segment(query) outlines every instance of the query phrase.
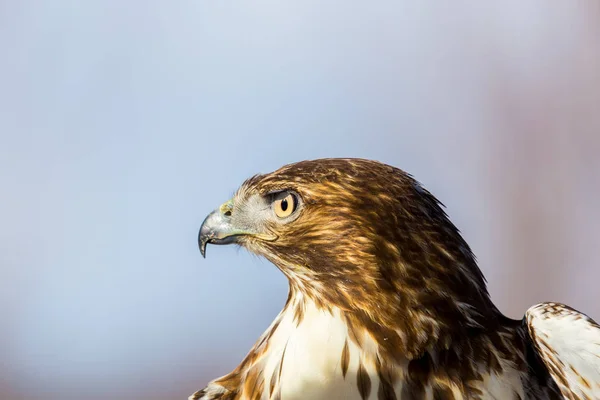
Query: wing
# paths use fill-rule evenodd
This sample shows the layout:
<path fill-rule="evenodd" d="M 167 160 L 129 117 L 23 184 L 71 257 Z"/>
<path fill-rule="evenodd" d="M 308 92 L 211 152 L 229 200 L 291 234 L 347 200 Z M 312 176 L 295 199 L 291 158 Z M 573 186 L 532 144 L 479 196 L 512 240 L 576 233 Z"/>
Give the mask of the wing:
<path fill-rule="evenodd" d="M 210 383 L 207 387 L 194 393 L 194 394 L 188 397 L 188 400 L 233 400 L 235 397 L 235 393 L 232 393 L 219 386 Z"/>
<path fill-rule="evenodd" d="M 526 313 L 525 317 L 529 335 L 536 351 L 556 383 L 565 399 L 600 399 L 600 326 L 593 320 L 587 316 L 565 305 L 557 303 L 541 303 L 530 308 Z"/>

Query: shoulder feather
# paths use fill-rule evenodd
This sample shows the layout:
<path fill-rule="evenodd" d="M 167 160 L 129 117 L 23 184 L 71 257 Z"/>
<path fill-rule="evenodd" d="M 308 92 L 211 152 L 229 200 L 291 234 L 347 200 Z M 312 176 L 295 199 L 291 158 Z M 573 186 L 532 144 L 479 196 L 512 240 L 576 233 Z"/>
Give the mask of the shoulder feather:
<path fill-rule="evenodd" d="M 530 308 L 525 315 L 526 323 L 529 335 L 535 349 L 565 398 L 572 399 L 587 399 L 600 398 L 600 326 L 593 320 L 584 314 L 563 304 L 557 303 L 541 303 Z"/>

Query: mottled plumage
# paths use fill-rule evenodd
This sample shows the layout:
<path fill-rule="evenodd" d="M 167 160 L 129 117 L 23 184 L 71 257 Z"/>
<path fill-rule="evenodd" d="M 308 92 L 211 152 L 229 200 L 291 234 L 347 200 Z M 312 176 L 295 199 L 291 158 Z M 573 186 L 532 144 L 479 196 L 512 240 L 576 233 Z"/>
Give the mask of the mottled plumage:
<path fill-rule="evenodd" d="M 253 176 L 242 185 L 233 198 L 207 217 L 200 231 L 199 242 L 203 255 L 207 243 L 237 243 L 271 261 L 289 278 L 290 290 L 286 306 L 237 368 L 193 395 L 189 399 L 380 399 L 522 399 L 597 398 L 600 380 L 600 329 L 591 319 L 565 306 L 549 303 L 530 308 L 522 322 L 502 316 L 490 299 L 483 276 L 470 249 L 433 195 L 402 170 L 376 162 L 358 159 L 324 159 L 287 165 L 270 174 Z"/>

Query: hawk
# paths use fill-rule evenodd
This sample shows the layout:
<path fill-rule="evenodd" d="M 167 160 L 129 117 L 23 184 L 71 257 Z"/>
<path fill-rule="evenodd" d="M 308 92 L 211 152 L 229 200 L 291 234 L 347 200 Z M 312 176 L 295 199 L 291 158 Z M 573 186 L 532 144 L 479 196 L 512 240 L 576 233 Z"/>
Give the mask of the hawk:
<path fill-rule="evenodd" d="M 206 217 L 199 231 L 199 247 L 204 257 L 207 244 L 238 244 L 274 263 L 289 280 L 289 295 L 285 306 L 238 367 L 189 397 L 193 400 L 274 399 L 355 399 L 600 399 L 600 327 L 586 315 L 559 303 L 542 303 L 528 309 L 522 321 L 505 317 L 490 300 L 485 280 L 467 243 L 447 216 L 440 202 L 405 171 L 378 162 L 360 159 L 323 159 L 289 164 L 272 173 L 250 177 L 232 198 Z"/>

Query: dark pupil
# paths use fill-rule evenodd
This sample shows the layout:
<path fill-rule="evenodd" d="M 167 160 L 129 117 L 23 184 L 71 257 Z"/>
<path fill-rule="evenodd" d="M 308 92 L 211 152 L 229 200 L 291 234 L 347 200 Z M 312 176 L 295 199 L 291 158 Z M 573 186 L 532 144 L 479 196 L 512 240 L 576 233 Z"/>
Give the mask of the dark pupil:
<path fill-rule="evenodd" d="M 283 199 L 281 202 L 281 207 L 282 211 L 286 211 L 288 207 L 288 203 L 287 199 Z"/>

